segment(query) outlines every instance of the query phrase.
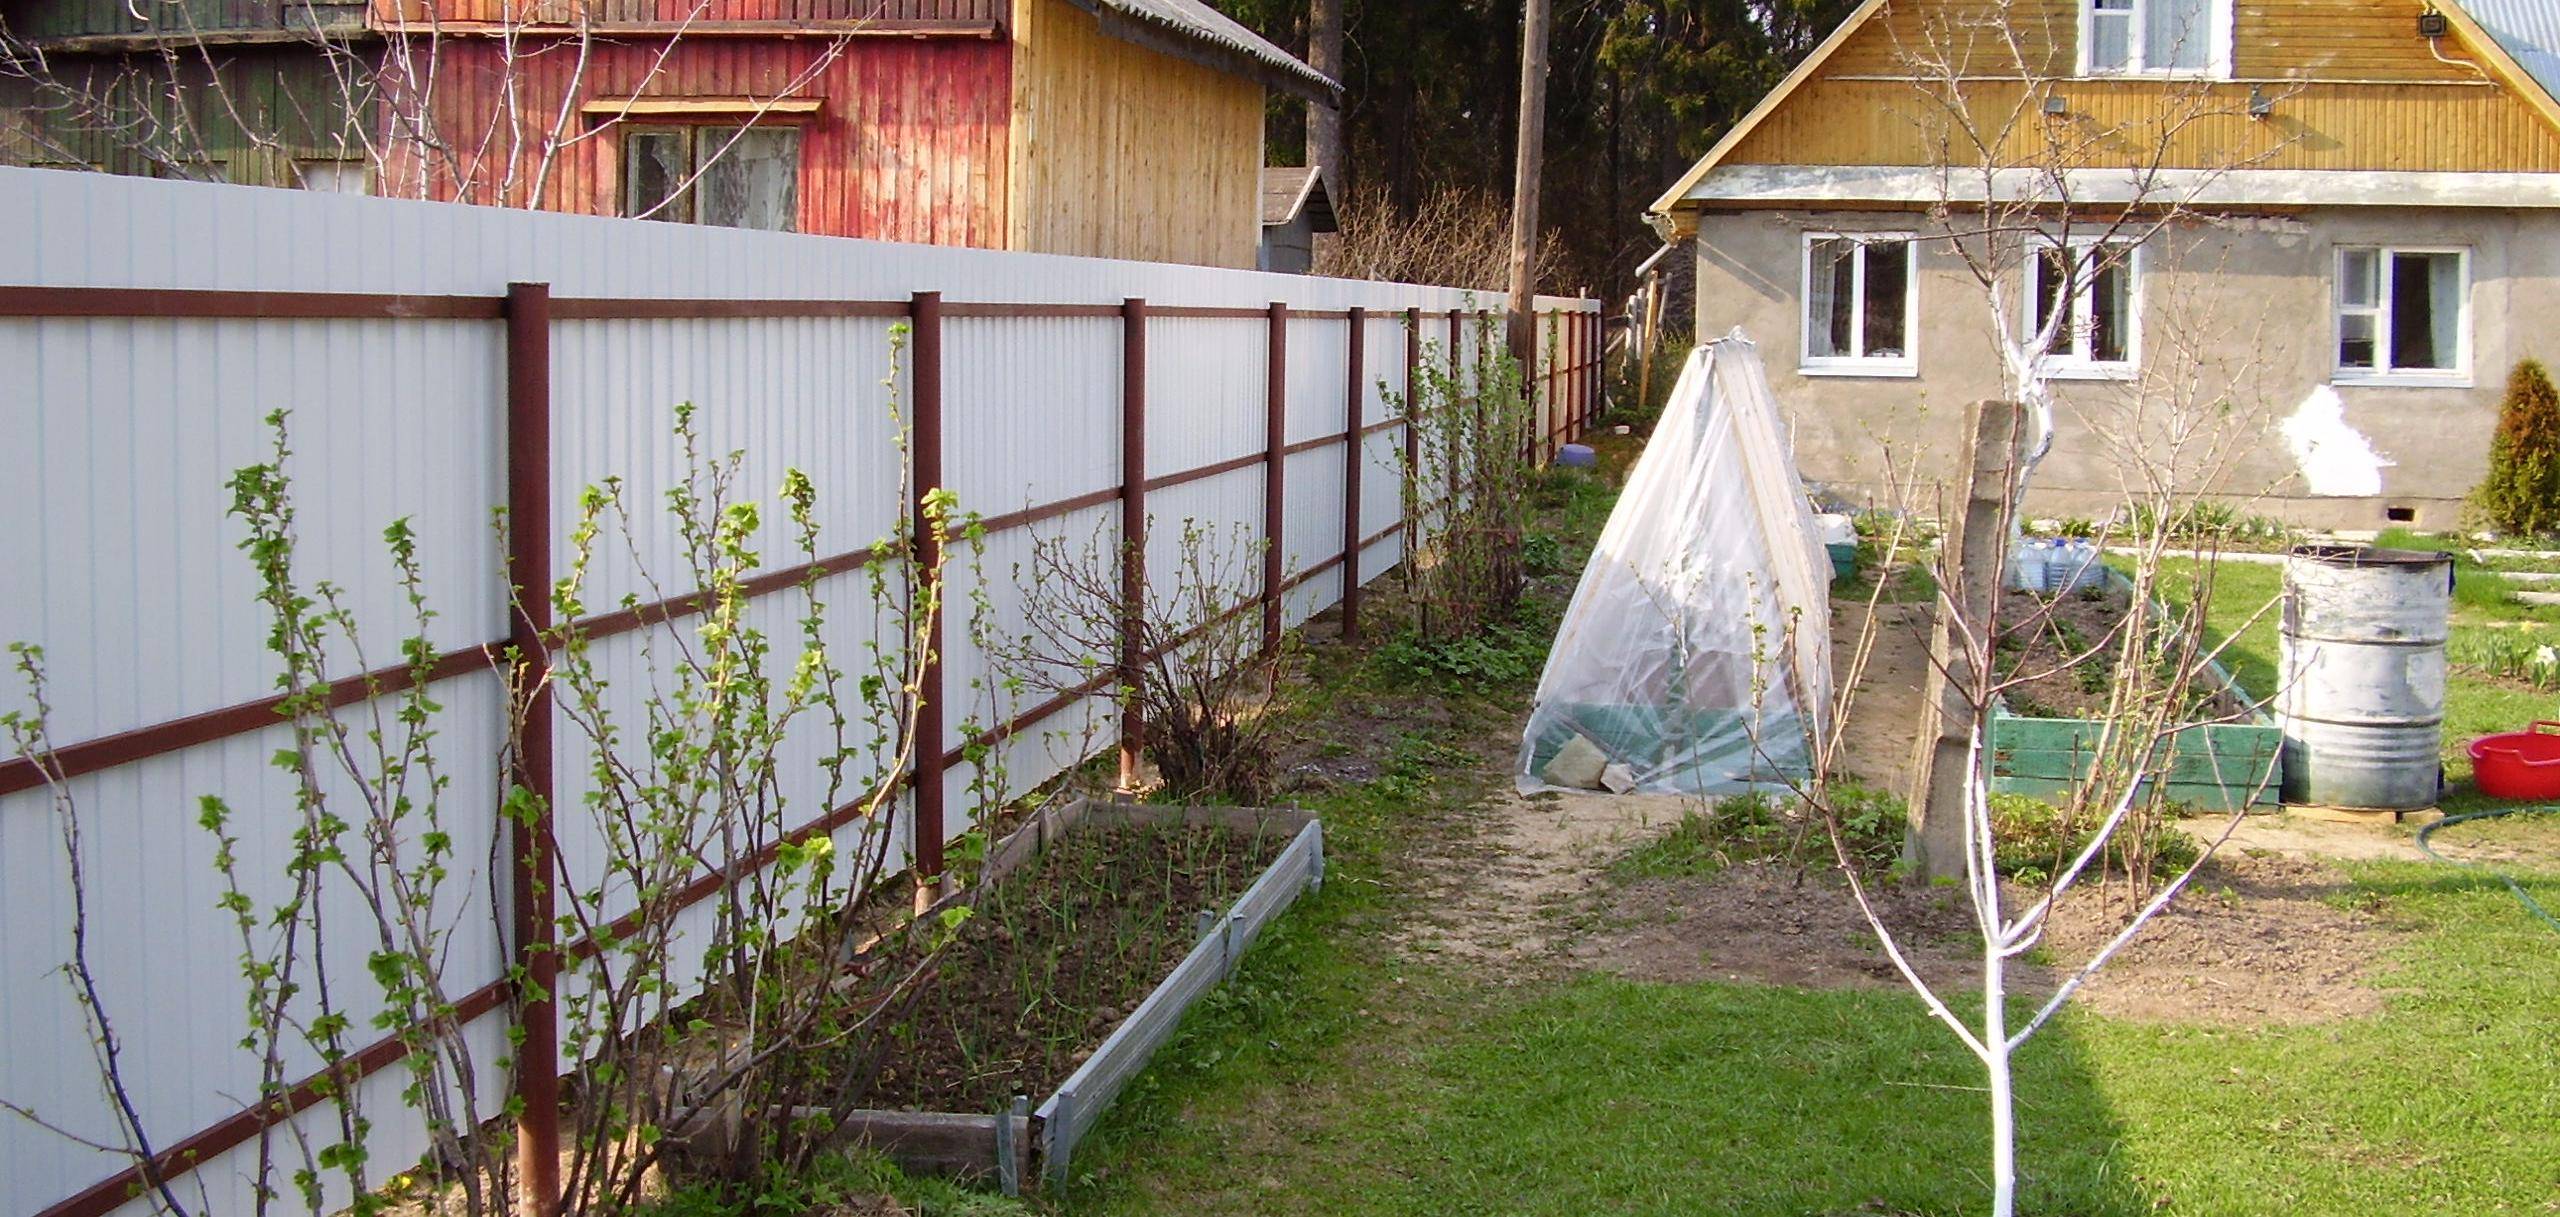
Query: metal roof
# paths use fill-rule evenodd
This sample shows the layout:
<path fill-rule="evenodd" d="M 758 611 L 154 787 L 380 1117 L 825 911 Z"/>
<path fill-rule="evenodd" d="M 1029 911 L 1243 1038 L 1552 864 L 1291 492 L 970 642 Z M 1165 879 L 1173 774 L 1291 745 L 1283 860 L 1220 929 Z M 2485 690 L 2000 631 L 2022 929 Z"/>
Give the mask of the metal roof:
<path fill-rule="evenodd" d="M 1337 232 L 1331 201 L 1318 169 L 1311 167 L 1265 167 L 1261 174 L 1261 222 L 1266 227 L 1287 224 L 1298 218 L 1302 211 L 1313 210 L 1314 232 Z"/>
<path fill-rule="evenodd" d="M 2547 91 L 2560 98 L 2560 0 L 2461 0 L 2461 6 Z"/>
<path fill-rule="evenodd" d="M 1338 104 L 1342 86 L 1201 0 L 1071 0 L 1075 5 L 1102 18 L 1105 28 L 1125 38 L 1134 33 L 1153 33 L 1162 37 L 1132 39 L 1226 70 L 1240 70 L 1271 86 L 1327 104 Z"/>

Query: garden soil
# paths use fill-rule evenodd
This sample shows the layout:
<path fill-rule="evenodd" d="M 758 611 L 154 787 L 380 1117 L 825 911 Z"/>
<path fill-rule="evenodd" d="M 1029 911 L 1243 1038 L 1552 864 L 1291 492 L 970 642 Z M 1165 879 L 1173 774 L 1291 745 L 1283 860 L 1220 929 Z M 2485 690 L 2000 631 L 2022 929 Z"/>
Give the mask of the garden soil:
<path fill-rule="evenodd" d="M 939 963 L 940 982 L 923 987 L 892 1033 L 898 1044 L 865 1100 L 874 1107 L 967 1112 L 999 1111 L 1012 1095 L 1044 1097 L 1068 1076 L 1196 943 L 1198 916 L 1227 908 L 1287 845 L 1280 833 L 1256 836 L 1197 827 L 1173 829 L 1090 828 L 1071 833 L 1036 859 L 998 881 L 955 936 Z"/>
<path fill-rule="evenodd" d="M 2326 863 L 2306 859 L 2217 857 L 2187 890 L 2081 990 L 2075 1004 L 2104 1015 L 2146 1022 L 2211 1025 L 2319 1022 L 2376 1013 L 2385 995 L 2368 972 L 2403 932 L 2376 916 L 2332 903 L 2348 887 Z M 1579 965 L 1632 978 L 1668 982 L 1718 980 L 1817 988 L 1898 988 L 1904 983 L 1845 888 L 1830 872 L 1774 863 L 1751 863 L 1709 877 L 1639 880 L 1619 889 L 1611 903 L 1622 914 L 1570 949 Z M 1979 960 L 1969 904 L 1953 889 L 1888 886 L 1869 893 L 1913 968 L 1945 992 L 1979 988 Z M 2123 923 L 2130 905 L 2120 886 L 2111 898 L 2088 889 L 2061 905 L 2039 954 L 2051 964 L 2021 968 L 2016 991 L 2032 996 L 2050 993 L 2069 967 L 2094 955 Z M 2037 893 L 2013 889 L 2007 902 L 2012 910 L 2028 905 Z"/>

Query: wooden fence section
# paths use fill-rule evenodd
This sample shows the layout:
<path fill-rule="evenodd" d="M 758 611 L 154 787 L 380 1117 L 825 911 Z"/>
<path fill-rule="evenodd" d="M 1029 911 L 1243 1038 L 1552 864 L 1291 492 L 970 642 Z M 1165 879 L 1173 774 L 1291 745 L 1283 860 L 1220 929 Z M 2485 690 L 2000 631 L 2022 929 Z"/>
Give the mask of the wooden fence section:
<path fill-rule="evenodd" d="M 1015 576 L 1035 536 L 1089 530 L 1125 554 L 1124 587 L 1174 567 L 1177 519 L 1241 529 L 1263 548 L 1256 585 L 1232 590 L 1271 634 L 1337 603 L 1356 630 L 1361 586 L 1402 559 L 1408 527 L 1397 457 L 1415 442 L 1399 411 L 1427 358 L 1462 368 L 1493 313 L 1447 289 L 788 236 L 33 171 L 0 170 L 0 222 L 29 240 L 0 257 L 0 438 L 30 472 L 0 513 L 0 557 L 21 579 L 0 605 L 0 639 L 43 644 L 55 681 L 50 766 L 83 807 L 93 940 L 119 946 L 100 976 L 155 1149 L 229 1212 L 259 1134 L 289 1123 L 325 1143 L 322 1061 L 289 1061 L 298 1081 L 259 1105 L 254 1061 L 238 1050 L 237 947 L 214 922 L 210 839 L 190 828 L 196 797 L 219 793 L 238 809 L 244 875 L 278 870 L 295 811 L 264 759 L 286 740 L 239 534 L 222 516 L 222 475 L 265 457 L 267 411 L 288 410 L 308 578 L 336 581 L 379 640 L 403 633 L 375 536 L 389 519 L 411 518 L 434 586 L 438 733 L 456 757 L 501 755 L 504 648 L 538 654 L 548 603 L 507 590 L 549 584 L 584 488 L 619 476 L 637 507 L 629 554 L 599 557 L 588 602 L 621 606 L 581 622 L 617 687 L 647 687 L 653 634 L 683 627 L 695 600 L 649 577 L 681 568 L 679 538 L 644 517 L 683 473 L 666 439 L 670 407 L 695 402 L 712 451 L 745 450 L 744 492 L 761 494 L 789 466 L 820 484 L 828 553 L 758 571 L 750 586 L 775 638 L 791 637 L 792 591 L 816 571 L 824 595 L 859 599 L 879 536 L 918 537 L 925 491 L 948 488 L 985 520 L 983 552 L 952 565 L 954 603 L 979 594 L 1003 630 L 1023 627 Z M 547 1003 L 515 1001 L 512 966 L 544 984 L 596 952 L 593 941 L 552 942 L 551 891 L 598 882 L 604 851 L 591 826 L 501 817 L 499 775 L 457 772 L 448 804 L 489 810 L 457 831 L 455 858 L 491 860 L 455 923 L 494 929 L 455 936 L 445 978 L 484 1061 L 521 1026 L 520 1076 L 483 1079 L 525 1097 L 531 1161 L 556 1130 L 559 1023 Z M 120 1140 L 95 1078 L 86 1025 L 57 975 L 69 936 L 58 824 L 37 765 L 0 763 L 0 992 L 7 992 L 0 1092 L 88 1140 Z M 1042 782 L 1130 725 L 1097 690 L 1136 658 L 1126 646 L 1089 690 L 1022 706 L 995 695 L 991 660 L 947 631 L 926 676 L 898 848 L 919 873 L 938 874 L 943 843 L 970 828 L 964 727 L 1008 744 L 1011 782 Z M 65 1217 L 126 1209 L 139 1174 L 114 1157 L 14 1121 L 0 1135 L 0 1192 L 10 1210 Z M 1541 298 L 1540 433 L 1552 449 L 1601 411 L 1601 323 L 1592 302 Z M 414 1158 L 426 1141 L 398 1100 L 400 1043 L 387 1037 L 356 1052 L 376 1163 Z M 529 720 L 510 779 L 575 809 L 592 760 L 548 707 Z M 407 665 L 364 671 L 346 654 L 328 701 L 345 709 L 408 686 Z M 860 832 L 857 809 L 819 804 L 790 841 Z M 730 881 L 716 868 L 682 889 L 680 924 Z M 844 622 L 831 648 L 881 640 L 870 623 Z"/>

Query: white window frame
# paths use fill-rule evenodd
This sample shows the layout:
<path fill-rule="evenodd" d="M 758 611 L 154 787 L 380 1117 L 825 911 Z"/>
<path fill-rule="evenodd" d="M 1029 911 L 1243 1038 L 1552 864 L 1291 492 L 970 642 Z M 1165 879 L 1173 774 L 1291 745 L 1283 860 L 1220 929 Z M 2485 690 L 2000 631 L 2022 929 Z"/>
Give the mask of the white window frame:
<path fill-rule="evenodd" d="M 2474 314 L 2472 299 L 2472 252 L 2469 247 L 2450 245 L 2395 245 L 2347 243 L 2334 247 L 2329 288 L 2332 317 L 2330 348 L 2333 385 L 2468 388 L 2473 386 Z M 2393 268 L 2397 255 L 2448 255 L 2457 257 L 2457 308 L 2454 367 L 2447 369 L 2425 368 L 2399 369 L 2391 367 L 2392 325 L 2391 311 Z M 2345 318 L 2353 313 L 2374 317 L 2375 368 L 2348 368 L 2341 363 Z M 2374 306 L 2350 308 L 2342 299 L 2346 256 L 2356 251 L 2374 254 Z"/>
<path fill-rule="evenodd" d="M 1916 377 L 1918 373 L 1918 301 L 1920 274 L 1919 246 L 1912 231 L 1847 232 L 1809 231 L 1802 235 L 1799 254 L 1799 374 L 1810 376 Z M 1828 239 L 1855 242 L 1860 248 L 1854 262 L 1851 309 L 1852 347 L 1862 354 L 1850 356 L 1813 356 L 1814 320 L 1811 313 L 1814 244 Z M 1881 358 L 1865 355 L 1866 246 L 1900 242 L 1907 250 L 1904 302 L 1904 340 L 1902 356 Z"/>
<path fill-rule="evenodd" d="M 2112 361 L 2093 360 L 2087 356 L 2088 342 L 2094 331 L 2095 274 L 2089 274 L 2075 286 L 2074 316 L 2081 320 L 2072 333 L 2057 335 L 2055 347 L 2044 357 L 2044 373 L 2052 379 L 2129 380 L 2138 375 L 2142 357 L 2143 247 L 2127 237 L 2093 235 L 2058 238 L 2045 233 L 2032 238 L 2021 268 L 2021 341 L 2031 340 L 2043 321 L 2045 311 L 2037 291 L 2037 269 L 2046 251 L 2069 248 L 2074 266 L 2094 266 L 2086 251 L 2102 245 L 2123 246 L 2119 267 L 2127 284 L 2125 359 Z"/>
<path fill-rule="evenodd" d="M 2130 0 L 2128 39 L 2128 58 L 2135 66 L 2119 69 L 2094 67 L 2093 60 L 2094 39 L 2091 32 L 2097 0 L 2076 0 L 2078 14 L 2077 75 L 2084 77 L 2133 77 L 2230 79 L 2233 75 L 2234 18 L 2235 0 L 2209 0 L 2212 45 L 2204 69 L 2150 67 L 2146 44 L 2146 7 L 2154 0 Z"/>

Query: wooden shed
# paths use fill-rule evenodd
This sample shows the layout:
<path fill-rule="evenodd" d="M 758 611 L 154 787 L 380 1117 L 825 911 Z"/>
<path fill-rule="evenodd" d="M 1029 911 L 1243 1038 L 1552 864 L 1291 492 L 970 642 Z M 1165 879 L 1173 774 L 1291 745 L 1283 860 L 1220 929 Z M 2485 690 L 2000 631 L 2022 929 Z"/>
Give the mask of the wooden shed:
<path fill-rule="evenodd" d="M 1338 221 L 1320 169 L 1313 166 L 1297 167 L 1269 167 L 1262 171 L 1260 269 L 1288 273 L 1311 273 L 1314 261 L 1314 239 L 1317 234 L 1338 232 Z"/>

